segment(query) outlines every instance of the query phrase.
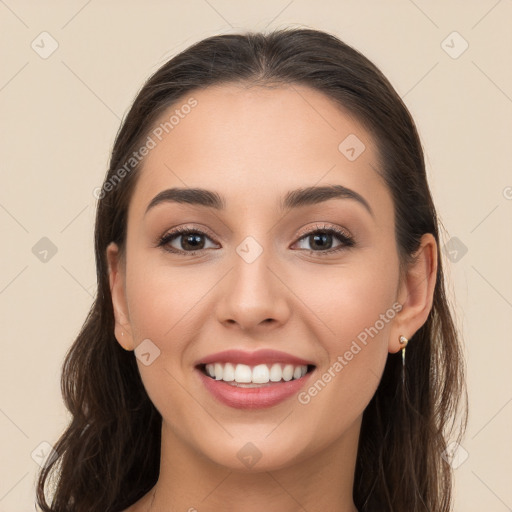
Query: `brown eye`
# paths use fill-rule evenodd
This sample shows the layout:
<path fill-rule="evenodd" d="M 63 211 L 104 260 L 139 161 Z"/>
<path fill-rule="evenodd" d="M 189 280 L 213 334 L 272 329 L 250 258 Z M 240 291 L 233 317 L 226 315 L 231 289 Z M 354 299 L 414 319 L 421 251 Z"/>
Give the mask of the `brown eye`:
<path fill-rule="evenodd" d="M 181 249 L 188 250 L 195 250 L 204 248 L 205 242 L 202 235 L 195 233 L 189 233 L 191 234 L 179 235 L 178 238 L 181 238 Z"/>
<path fill-rule="evenodd" d="M 202 231 L 197 229 L 179 228 L 163 236 L 159 241 L 158 246 L 163 248 L 169 252 L 194 254 L 196 251 L 200 251 L 206 249 L 206 244 L 208 240 L 212 240 Z"/>
<path fill-rule="evenodd" d="M 308 240 L 313 250 L 318 249 L 322 250 L 331 248 L 333 244 L 333 235 L 329 233 L 316 233 L 318 234 L 309 235 Z"/>
<path fill-rule="evenodd" d="M 309 248 L 303 246 L 303 249 L 320 254 L 331 254 L 340 250 L 354 246 L 355 244 L 354 240 L 344 232 L 334 227 L 316 227 L 318 228 L 307 233 L 300 238 L 298 242 L 309 244 Z"/>

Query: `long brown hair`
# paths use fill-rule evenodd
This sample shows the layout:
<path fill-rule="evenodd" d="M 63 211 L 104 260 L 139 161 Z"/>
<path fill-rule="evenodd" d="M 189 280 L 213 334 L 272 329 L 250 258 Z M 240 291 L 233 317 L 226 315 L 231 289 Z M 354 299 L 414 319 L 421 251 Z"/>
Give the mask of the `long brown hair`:
<path fill-rule="evenodd" d="M 423 234 L 432 232 L 438 243 L 438 269 L 432 309 L 426 322 L 408 344 L 404 380 L 399 354 L 389 356 L 377 391 L 364 412 L 355 474 L 354 501 L 360 512 L 446 512 L 451 509 L 452 469 L 443 456 L 451 432 L 459 441 L 466 423 L 465 391 L 461 349 L 445 292 L 437 217 L 427 181 L 423 153 L 416 127 L 404 103 L 378 68 L 364 56 L 329 33 L 308 29 L 283 29 L 268 34 L 256 33 L 218 35 L 198 42 L 164 64 L 142 87 L 117 134 L 104 184 L 99 194 L 95 232 L 97 295 L 85 323 L 65 359 L 61 382 L 63 397 L 73 419 L 54 447 L 58 456 L 48 460 L 38 479 L 37 502 L 44 512 L 118 512 L 134 503 L 153 487 L 159 475 L 161 417 L 146 394 L 133 353 L 124 351 L 114 337 L 114 319 L 105 249 L 112 240 L 124 249 L 128 207 L 141 163 L 126 167 L 132 154 L 145 142 L 157 119 L 166 109 L 201 88 L 226 83 L 243 83 L 262 86 L 303 84 L 322 92 L 356 117 L 373 136 L 380 156 L 379 169 L 393 197 L 397 245 L 402 266 L 410 262 Z M 48 504 L 44 488 L 51 487 L 53 497 Z M 462 420 L 456 421 L 462 398 L 464 402 Z"/>

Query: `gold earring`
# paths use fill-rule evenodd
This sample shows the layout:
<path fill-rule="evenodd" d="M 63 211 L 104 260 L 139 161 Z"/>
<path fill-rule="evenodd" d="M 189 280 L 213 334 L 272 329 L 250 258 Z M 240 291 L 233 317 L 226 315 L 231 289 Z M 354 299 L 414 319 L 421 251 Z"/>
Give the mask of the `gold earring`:
<path fill-rule="evenodd" d="M 405 353 L 406 347 L 409 341 L 405 336 L 401 335 L 399 338 L 399 341 L 402 346 L 402 361 L 404 367 L 405 365 Z"/>

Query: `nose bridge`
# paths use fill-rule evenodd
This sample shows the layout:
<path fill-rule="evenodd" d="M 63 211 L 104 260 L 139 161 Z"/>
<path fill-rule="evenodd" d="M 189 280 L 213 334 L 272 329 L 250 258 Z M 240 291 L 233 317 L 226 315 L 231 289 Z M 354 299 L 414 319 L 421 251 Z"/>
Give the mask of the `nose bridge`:
<path fill-rule="evenodd" d="M 254 236 L 247 236 L 235 249 L 232 259 L 232 269 L 223 291 L 218 308 L 219 321 L 237 323 L 242 329 L 247 329 L 269 320 L 279 323 L 284 322 L 289 314 L 286 296 L 286 290 L 274 274 L 276 265 L 273 256 L 272 245 L 268 237 L 260 236 L 261 243 Z"/>

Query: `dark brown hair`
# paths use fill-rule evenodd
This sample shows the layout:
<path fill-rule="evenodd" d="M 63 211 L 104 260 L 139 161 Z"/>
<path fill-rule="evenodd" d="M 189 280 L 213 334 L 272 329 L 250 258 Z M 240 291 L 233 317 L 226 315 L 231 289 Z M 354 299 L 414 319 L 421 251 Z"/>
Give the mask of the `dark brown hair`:
<path fill-rule="evenodd" d="M 378 68 L 358 52 L 329 33 L 308 29 L 284 29 L 267 34 L 257 33 L 217 35 L 198 42 L 164 64 L 141 88 L 117 135 L 97 210 L 95 240 L 98 292 L 87 319 L 65 359 L 61 381 L 63 397 L 73 419 L 54 447 L 58 456 L 48 460 L 38 479 L 37 502 L 44 512 L 119 512 L 139 499 L 155 485 L 159 474 L 161 417 L 144 390 L 133 353 L 124 351 L 114 337 L 114 319 L 105 248 L 113 241 L 123 250 L 127 225 L 127 212 L 141 164 L 125 167 L 131 156 L 143 143 L 164 111 L 195 91 L 214 85 L 233 83 L 265 86 L 302 84 L 321 92 L 356 117 L 374 138 L 380 158 L 378 169 L 393 196 L 397 243 L 402 269 L 414 256 L 423 234 L 432 232 L 438 243 L 438 268 L 432 308 L 426 322 L 408 343 L 404 382 L 400 354 L 390 354 L 377 391 L 364 412 L 355 474 L 354 501 L 360 512 L 446 512 L 451 509 L 452 486 L 450 465 L 442 458 L 450 432 L 460 440 L 466 421 L 466 403 L 459 423 L 457 412 L 465 393 L 461 350 L 446 295 L 439 244 L 438 221 L 426 177 L 423 153 L 416 127 L 404 103 Z M 53 489 L 50 505 L 44 496 L 47 485 Z"/>

